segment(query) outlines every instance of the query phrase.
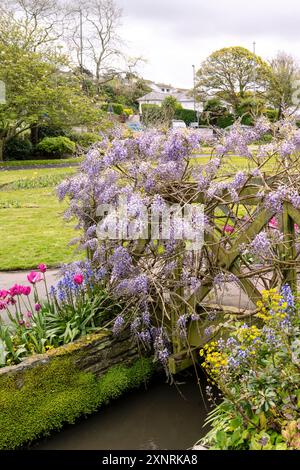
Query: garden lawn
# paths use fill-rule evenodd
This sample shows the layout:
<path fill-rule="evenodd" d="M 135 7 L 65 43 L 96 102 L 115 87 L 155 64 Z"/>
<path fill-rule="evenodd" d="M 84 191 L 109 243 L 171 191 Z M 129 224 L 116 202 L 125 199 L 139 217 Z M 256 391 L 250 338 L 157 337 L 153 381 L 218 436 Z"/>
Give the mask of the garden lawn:
<path fill-rule="evenodd" d="M 68 243 L 76 236 L 72 223 L 67 224 L 62 217 L 66 204 L 60 204 L 55 194 L 55 186 L 59 180 L 75 172 L 74 168 L 55 169 L 50 169 L 7 171 L 0 172 L 0 237 L 1 241 L 0 256 L 0 270 L 10 270 L 34 268 L 41 262 L 45 262 L 50 268 L 79 258 L 79 254 L 74 254 L 74 248 L 68 247 Z"/>
<path fill-rule="evenodd" d="M 39 166 L 50 165 L 60 165 L 64 166 L 69 164 L 73 164 L 80 163 L 83 161 L 83 157 L 73 157 L 75 158 L 63 159 L 53 159 L 33 160 L 29 160 L 7 161 L 1 161 L 0 164 L 0 168 L 13 167 Z"/>

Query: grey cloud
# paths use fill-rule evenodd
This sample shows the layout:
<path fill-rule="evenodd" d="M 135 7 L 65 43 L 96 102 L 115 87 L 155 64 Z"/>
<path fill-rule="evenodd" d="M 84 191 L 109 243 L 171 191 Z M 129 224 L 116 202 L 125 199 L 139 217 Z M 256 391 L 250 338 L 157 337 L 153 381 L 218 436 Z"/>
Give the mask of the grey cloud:
<path fill-rule="evenodd" d="M 272 0 L 249 0 L 248 2 L 239 0 L 135 0 L 118 0 L 119 4 L 123 7 L 125 15 L 133 19 L 150 24 L 155 35 L 155 28 L 161 29 L 162 23 L 172 36 L 182 36 L 178 39 L 184 40 L 194 38 L 200 38 L 218 35 L 228 35 L 242 38 L 257 35 L 262 36 L 275 35 L 284 39 L 299 37 L 300 3 L 296 0 L 285 0 L 284 3 Z"/>

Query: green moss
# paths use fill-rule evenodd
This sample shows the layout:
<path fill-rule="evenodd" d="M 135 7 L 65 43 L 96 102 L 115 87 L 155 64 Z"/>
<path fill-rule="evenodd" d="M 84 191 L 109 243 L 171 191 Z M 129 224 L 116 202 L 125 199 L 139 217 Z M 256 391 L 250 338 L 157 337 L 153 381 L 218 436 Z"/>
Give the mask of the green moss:
<path fill-rule="evenodd" d="M 14 375 L 0 377 L 0 449 L 12 449 L 17 448 L 44 435 L 48 435 L 51 431 L 60 429 L 65 423 L 73 423 L 79 416 L 89 414 L 95 411 L 101 406 L 118 397 L 125 392 L 140 385 L 149 379 L 154 369 L 151 359 L 140 358 L 132 367 L 118 366 L 112 367 L 98 382 L 93 374 L 79 371 L 74 364 L 74 359 L 67 357 L 57 357 L 48 363 Z"/>

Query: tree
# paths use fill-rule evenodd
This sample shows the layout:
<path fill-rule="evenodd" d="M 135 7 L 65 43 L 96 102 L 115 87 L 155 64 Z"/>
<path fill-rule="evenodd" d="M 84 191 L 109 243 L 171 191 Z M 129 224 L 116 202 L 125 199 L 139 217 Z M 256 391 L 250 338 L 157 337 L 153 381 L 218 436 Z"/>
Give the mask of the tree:
<path fill-rule="evenodd" d="M 72 39 L 77 55 L 79 66 L 84 67 L 82 54 L 93 68 L 93 72 L 98 85 L 109 81 L 115 76 L 116 68 L 115 60 L 122 56 L 121 49 L 121 40 L 118 34 L 122 16 L 122 11 L 113 0 L 91 0 L 87 3 L 82 0 L 78 0 L 74 8 L 74 2 L 70 8 L 75 20 L 72 35 Z M 81 18 L 84 28 L 88 33 L 83 36 L 79 19 Z"/>
<path fill-rule="evenodd" d="M 47 122 L 57 125 L 70 126 L 97 122 L 101 116 L 100 112 L 82 92 L 78 79 L 66 68 L 67 64 L 65 58 L 55 55 L 46 57 L 40 53 L 28 51 L 18 48 L 14 45 L 8 46 L 0 43 L 0 80 L 6 84 L 6 103 L 0 106 L 0 161 L 3 157 L 3 149 L 6 142 L 13 137 L 23 132 L 32 126 Z"/>
<path fill-rule="evenodd" d="M 173 120 L 177 109 L 181 109 L 182 107 L 175 97 L 171 96 L 166 96 L 166 97 L 162 103 L 161 107 L 164 120 L 169 124 L 170 124 L 172 120 Z"/>
<path fill-rule="evenodd" d="M 300 77 L 299 67 L 294 58 L 291 56 L 283 52 L 279 52 L 275 58 L 271 62 L 271 70 L 272 72 L 270 78 L 268 94 L 268 98 L 270 102 L 278 112 L 278 120 L 282 117 L 283 112 L 294 106 L 294 110 L 298 104 L 293 102 L 293 96 L 297 83 Z"/>
<path fill-rule="evenodd" d="M 109 102 L 120 103 L 127 107 L 135 108 L 137 111 L 138 107 L 137 99 L 143 96 L 151 91 L 151 89 L 148 85 L 146 81 L 139 77 L 135 74 L 129 74 L 129 73 L 124 76 L 118 76 L 113 79 L 108 83 L 102 86 L 102 90 L 105 100 Z"/>
<path fill-rule="evenodd" d="M 63 35 L 63 17 L 59 16 L 59 0 L 7 0 L 0 8 L 0 43 L 7 45 L 14 45 L 17 47 L 21 47 L 26 50 L 36 51 L 47 48 L 51 48 L 56 41 Z"/>
<path fill-rule="evenodd" d="M 246 49 L 241 47 L 232 47 L 219 50 L 213 53 L 202 63 L 201 67 L 197 73 L 196 92 L 204 102 L 211 97 L 217 97 L 232 106 L 235 112 L 239 105 L 240 99 L 243 99 L 248 91 L 255 89 L 258 95 L 265 93 L 271 68 L 258 56 Z"/>

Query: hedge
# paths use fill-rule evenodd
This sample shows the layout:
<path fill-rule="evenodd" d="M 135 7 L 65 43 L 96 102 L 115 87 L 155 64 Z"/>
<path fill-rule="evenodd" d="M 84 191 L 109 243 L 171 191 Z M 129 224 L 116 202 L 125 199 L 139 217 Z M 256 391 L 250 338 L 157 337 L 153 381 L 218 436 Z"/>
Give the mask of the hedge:
<path fill-rule="evenodd" d="M 162 109 L 159 105 L 151 104 L 142 104 L 142 110 L 143 120 L 145 124 L 154 124 L 160 121 L 163 122 L 164 118 L 162 111 Z M 183 120 L 188 126 L 192 122 L 197 122 L 197 113 L 193 110 L 178 108 L 175 112 L 174 119 Z"/>
<path fill-rule="evenodd" d="M 101 106 L 101 108 L 102 110 L 108 112 L 109 108 L 112 107 L 114 114 L 120 115 L 123 114 L 124 110 L 123 105 L 118 103 L 106 103 Z"/>
<path fill-rule="evenodd" d="M 193 122 L 197 122 L 197 114 L 194 110 L 184 109 L 177 109 L 175 113 L 175 119 L 182 120 L 188 125 Z"/>
<path fill-rule="evenodd" d="M 49 363 L 21 372 L 17 375 L 6 375 L 0 376 L 0 449 L 16 449 L 40 437 L 49 435 L 51 431 L 58 430 L 68 423 L 72 424 L 80 415 L 87 415 L 96 411 L 102 406 L 119 397 L 125 392 L 140 386 L 150 378 L 154 370 L 152 360 L 148 358 L 141 358 L 130 368 L 120 365 L 114 366 L 97 381 L 92 373 L 82 372 L 76 368 L 74 358 L 62 356 L 55 358 Z"/>

